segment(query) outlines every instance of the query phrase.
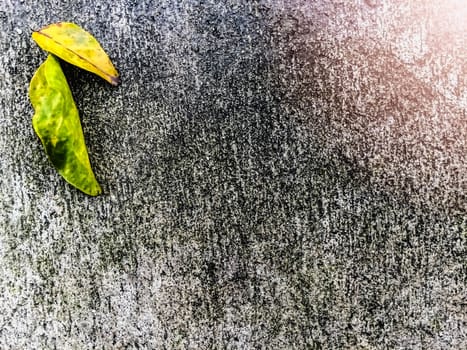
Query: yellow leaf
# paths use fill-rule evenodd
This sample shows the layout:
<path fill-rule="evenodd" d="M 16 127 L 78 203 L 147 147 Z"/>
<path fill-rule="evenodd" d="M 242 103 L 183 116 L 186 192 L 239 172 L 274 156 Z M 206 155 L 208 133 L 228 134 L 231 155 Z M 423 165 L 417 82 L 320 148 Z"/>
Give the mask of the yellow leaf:
<path fill-rule="evenodd" d="M 64 22 L 57 22 L 32 33 L 32 37 L 41 48 L 72 64 L 96 74 L 103 78 L 113 85 L 117 86 L 119 82 L 118 73 L 107 55 L 97 40 L 89 33 L 74 23 Z"/>

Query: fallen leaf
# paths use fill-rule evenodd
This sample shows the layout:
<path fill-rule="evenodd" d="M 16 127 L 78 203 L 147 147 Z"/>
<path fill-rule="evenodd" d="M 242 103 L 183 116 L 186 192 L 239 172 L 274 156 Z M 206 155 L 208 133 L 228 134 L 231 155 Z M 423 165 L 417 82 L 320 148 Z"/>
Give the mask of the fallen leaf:
<path fill-rule="evenodd" d="M 96 74 L 103 78 L 113 85 L 117 86 L 119 82 L 118 73 L 111 61 L 97 40 L 89 33 L 76 24 L 68 22 L 60 22 L 52 24 L 32 33 L 32 37 L 41 48 L 72 64 Z"/>
<path fill-rule="evenodd" d="M 68 84 L 58 61 L 53 55 L 49 55 L 45 62 L 41 65 L 32 78 L 29 89 L 30 99 L 35 111 L 32 121 L 33 127 L 40 139 L 45 149 L 46 154 L 54 166 L 66 181 L 88 195 L 95 196 L 101 193 L 101 189 L 92 171 L 77 108 L 75 104 Z"/>

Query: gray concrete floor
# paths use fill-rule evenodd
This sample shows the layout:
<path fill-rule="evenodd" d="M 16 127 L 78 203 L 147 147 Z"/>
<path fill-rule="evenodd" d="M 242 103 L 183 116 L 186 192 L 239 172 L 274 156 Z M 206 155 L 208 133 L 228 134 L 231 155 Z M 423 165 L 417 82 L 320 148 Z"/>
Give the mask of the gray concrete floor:
<path fill-rule="evenodd" d="M 466 193 L 467 13 L 460 1 L 278 1 L 74 1 L 69 4 L 12 0 L 0 2 L 0 345 L 2 349 L 432 349 L 467 349 Z M 46 55 L 30 38 L 31 30 L 56 21 L 72 21 L 93 32 L 121 72 L 122 84 L 115 89 L 98 77 L 63 64 L 78 106 L 93 168 L 105 194 L 91 199 L 67 184 L 51 167 L 31 126 L 32 108 L 27 96 L 29 80 Z"/>

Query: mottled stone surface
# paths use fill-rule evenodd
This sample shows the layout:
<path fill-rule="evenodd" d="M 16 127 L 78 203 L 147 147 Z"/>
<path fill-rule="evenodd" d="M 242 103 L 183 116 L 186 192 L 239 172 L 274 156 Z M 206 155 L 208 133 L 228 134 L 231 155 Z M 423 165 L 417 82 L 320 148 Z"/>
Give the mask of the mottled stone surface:
<path fill-rule="evenodd" d="M 467 14 L 462 1 L 285 1 L 171 1 L 23 1 L 0 1 L 0 349 L 463 349 L 467 348 L 466 194 Z M 80 112 L 92 164 L 105 194 L 92 199 L 68 185 L 51 167 L 31 126 L 32 109 L 27 96 L 28 81 L 46 56 L 30 38 L 31 30 L 59 20 L 74 21 L 95 34 L 122 74 L 122 83 L 117 89 L 91 74 L 63 65 Z"/>

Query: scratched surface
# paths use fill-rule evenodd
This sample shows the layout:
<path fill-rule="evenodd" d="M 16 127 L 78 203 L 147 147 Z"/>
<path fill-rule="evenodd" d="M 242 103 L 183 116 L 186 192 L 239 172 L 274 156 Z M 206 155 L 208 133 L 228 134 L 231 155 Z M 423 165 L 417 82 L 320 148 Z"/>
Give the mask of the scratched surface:
<path fill-rule="evenodd" d="M 130 1 L 22 1 L 0 1 L 0 349 L 302 349 L 467 349 L 466 192 L 467 18 L 462 1 L 353 1 Z M 93 168 L 105 194 L 90 198 L 65 183 L 51 167 L 31 126 L 32 109 L 27 97 L 28 81 L 46 56 L 30 38 L 31 30 L 59 20 L 74 21 L 94 33 L 121 72 L 122 84 L 116 88 L 89 74 L 63 64 L 78 106 Z"/>

